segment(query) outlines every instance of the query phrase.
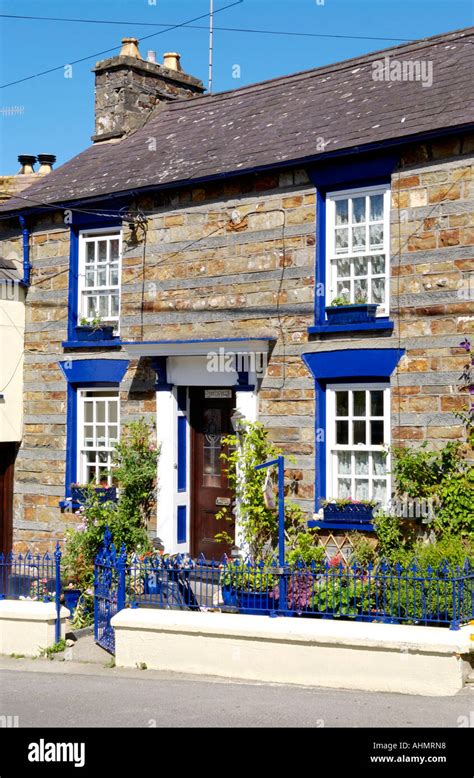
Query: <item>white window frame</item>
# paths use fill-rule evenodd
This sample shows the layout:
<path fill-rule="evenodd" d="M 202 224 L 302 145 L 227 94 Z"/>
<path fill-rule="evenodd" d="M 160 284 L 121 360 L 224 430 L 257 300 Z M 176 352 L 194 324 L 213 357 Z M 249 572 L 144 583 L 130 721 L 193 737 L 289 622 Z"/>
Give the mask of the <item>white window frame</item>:
<path fill-rule="evenodd" d="M 94 402 L 106 393 L 110 398 L 110 394 L 116 395 L 117 413 L 117 440 L 120 440 L 120 395 L 119 390 L 112 387 L 105 387 L 89 388 L 85 387 L 77 390 L 77 426 L 76 430 L 77 448 L 77 482 L 81 484 L 88 484 L 87 475 L 87 452 L 106 452 L 110 458 L 115 449 L 115 445 L 85 447 L 85 417 L 84 408 L 86 400 Z M 107 478 L 108 486 L 112 486 L 112 467 L 110 467 Z M 100 485 L 100 481 L 96 481 L 96 486 Z M 94 421 L 93 426 L 99 426 Z M 92 396 L 97 394 L 97 399 Z M 102 426 L 107 426 L 107 421 Z"/>
<path fill-rule="evenodd" d="M 326 305 L 330 305 L 333 299 L 337 297 L 337 282 L 335 261 L 346 257 L 351 261 L 354 257 L 385 255 L 385 271 L 383 275 L 385 282 L 385 305 L 378 304 L 377 316 L 388 316 L 390 300 L 390 220 L 391 192 L 389 184 L 360 188 L 353 188 L 327 193 L 326 200 Z M 335 245 L 336 209 L 336 202 L 341 199 L 367 196 L 376 194 L 383 194 L 383 248 L 371 249 L 368 244 L 363 251 L 349 251 L 336 254 Z M 368 279 L 368 301 L 371 302 L 371 296 L 370 273 Z"/>
<path fill-rule="evenodd" d="M 118 334 L 119 329 L 121 302 L 122 251 L 123 243 L 123 233 L 121 228 L 116 228 L 112 229 L 90 229 L 79 232 L 78 271 L 78 299 L 77 303 L 78 311 L 78 319 L 77 324 L 79 325 L 82 319 L 88 318 L 85 302 L 85 293 L 94 290 L 112 292 L 117 291 L 119 299 L 118 304 L 118 313 L 116 317 L 103 317 L 104 323 L 114 324 L 114 331 Z M 113 239 L 118 238 L 119 242 L 118 267 L 118 284 L 114 285 L 98 287 L 86 287 L 85 282 L 86 252 L 87 243 L 93 240 L 98 240 L 101 238 L 109 238 Z"/>
<path fill-rule="evenodd" d="M 360 476 L 361 480 L 369 480 L 369 499 L 372 499 L 371 490 L 372 481 L 386 479 L 386 508 L 391 497 L 391 483 L 390 472 L 391 466 L 389 449 L 391 428 L 391 402 L 390 384 L 386 382 L 350 383 L 327 384 L 326 392 L 326 499 L 337 499 L 337 451 L 367 451 L 369 455 L 369 476 Z M 374 390 L 382 390 L 384 394 L 383 439 L 382 445 L 362 444 L 336 444 L 336 391 L 360 391 L 362 390 L 368 392 Z M 371 461 L 370 452 L 383 452 L 387 455 L 385 460 L 386 470 L 386 476 L 373 476 L 370 465 Z M 351 422 L 355 417 L 352 412 L 351 400 L 349 410 L 349 431 L 352 427 Z M 366 433 L 366 440 L 368 440 L 370 418 L 370 414 L 365 416 L 367 426 Z M 351 498 L 355 499 L 355 489 L 352 490 Z M 350 476 L 354 484 L 354 473 L 352 472 Z"/>

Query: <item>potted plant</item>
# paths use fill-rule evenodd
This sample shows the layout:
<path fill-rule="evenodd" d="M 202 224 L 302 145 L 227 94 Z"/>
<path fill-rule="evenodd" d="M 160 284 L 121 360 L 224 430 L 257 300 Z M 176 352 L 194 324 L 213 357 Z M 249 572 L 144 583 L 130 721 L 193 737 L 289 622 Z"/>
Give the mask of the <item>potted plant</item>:
<path fill-rule="evenodd" d="M 275 610 L 278 604 L 278 576 L 273 569 L 266 567 L 262 564 L 253 565 L 249 563 L 242 563 L 235 561 L 223 566 L 221 573 L 221 587 L 223 595 L 224 605 L 237 605 L 242 613 L 257 615 L 268 615 Z"/>
<path fill-rule="evenodd" d="M 371 524 L 373 520 L 373 512 L 378 503 L 373 500 L 355 500 L 349 498 L 347 499 L 330 499 L 322 501 L 324 520 L 328 522 L 346 522 L 356 524 Z"/>
<path fill-rule="evenodd" d="M 99 501 L 103 503 L 111 501 L 116 503 L 117 499 L 117 488 L 114 486 L 109 486 L 107 482 L 103 482 L 98 486 L 94 486 L 90 484 L 81 484 L 77 483 L 71 484 L 71 502 L 83 505 L 88 502 L 88 495 L 91 489 L 93 489 Z"/>
<path fill-rule="evenodd" d="M 77 583 L 71 578 L 63 590 L 64 602 L 65 607 L 69 610 L 70 614 L 70 619 L 72 620 L 78 604 L 79 600 L 81 596 L 81 589 L 77 587 Z"/>
<path fill-rule="evenodd" d="M 75 327 L 76 337 L 77 341 L 93 341 L 112 340 L 114 337 L 114 324 L 106 324 L 97 313 L 93 318 L 86 318 L 84 317 L 80 319 L 80 324 Z"/>
<path fill-rule="evenodd" d="M 376 318 L 376 311 L 379 304 L 368 303 L 366 298 L 362 297 L 357 298 L 354 303 L 350 303 L 348 297 L 342 296 L 333 299 L 330 306 L 325 308 L 328 323 L 333 324 L 349 324 L 374 322 Z"/>

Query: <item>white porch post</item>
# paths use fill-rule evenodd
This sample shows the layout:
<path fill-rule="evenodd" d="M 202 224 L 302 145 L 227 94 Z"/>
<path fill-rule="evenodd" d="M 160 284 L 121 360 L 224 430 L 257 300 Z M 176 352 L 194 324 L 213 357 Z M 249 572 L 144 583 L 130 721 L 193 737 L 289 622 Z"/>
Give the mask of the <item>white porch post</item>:
<path fill-rule="evenodd" d="M 174 528 L 176 481 L 176 446 L 175 423 L 177 410 L 175 391 L 171 390 L 160 390 L 156 392 L 156 418 L 157 442 L 160 447 L 160 454 L 158 464 L 157 529 L 157 535 L 163 543 L 167 552 L 171 551 L 174 545 Z"/>
<path fill-rule="evenodd" d="M 235 393 L 236 403 L 236 411 L 240 413 L 245 421 L 254 422 L 258 419 L 258 400 L 256 390 L 248 391 L 240 391 L 237 389 Z M 239 506 L 237 502 L 235 518 L 236 519 L 235 530 L 235 541 L 236 545 L 245 557 L 248 553 L 248 549 L 244 541 L 240 530 L 239 511 Z M 239 474 L 237 471 L 237 478 L 239 478 Z"/>

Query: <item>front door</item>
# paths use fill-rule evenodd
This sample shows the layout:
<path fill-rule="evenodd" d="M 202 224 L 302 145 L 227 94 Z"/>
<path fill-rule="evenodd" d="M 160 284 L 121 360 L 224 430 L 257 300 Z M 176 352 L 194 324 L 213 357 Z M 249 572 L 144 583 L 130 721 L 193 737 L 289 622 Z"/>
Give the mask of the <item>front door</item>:
<path fill-rule="evenodd" d="M 191 543 L 193 556 L 203 555 L 208 559 L 219 560 L 224 553 L 230 555 L 232 545 L 216 541 L 214 536 L 223 531 L 235 537 L 235 521 L 216 520 L 216 515 L 225 505 L 231 509 L 234 495 L 229 487 L 226 471 L 226 464 L 220 456 L 224 449 L 223 438 L 232 433 L 231 417 L 235 406 L 235 400 L 232 390 L 193 388 L 190 393 L 192 448 Z"/>
<path fill-rule="evenodd" d="M 0 443 L 0 553 L 8 553 L 12 547 L 12 523 L 13 501 L 13 484 L 14 464 L 16 453 L 17 443 Z"/>

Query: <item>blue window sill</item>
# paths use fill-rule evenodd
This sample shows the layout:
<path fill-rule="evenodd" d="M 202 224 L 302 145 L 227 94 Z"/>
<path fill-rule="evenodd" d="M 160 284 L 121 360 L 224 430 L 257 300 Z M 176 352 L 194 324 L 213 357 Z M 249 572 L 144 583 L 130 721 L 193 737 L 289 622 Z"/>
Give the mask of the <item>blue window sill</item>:
<path fill-rule="evenodd" d="M 385 330 L 391 331 L 394 327 L 394 322 L 387 317 L 382 317 L 373 322 L 368 322 L 348 324 L 334 324 L 318 323 L 307 328 L 308 334 L 331 334 L 343 332 L 370 331 Z"/>
<path fill-rule="evenodd" d="M 61 345 L 63 348 L 72 349 L 88 349 L 88 350 L 100 348 L 116 348 L 122 346 L 122 342 L 119 337 L 115 339 L 95 341 L 83 341 L 71 340 L 63 341 Z"/>
<path fill-rule="evenodd" d="M 334 529 L 366 531 L 372 532 L 376 531 L 374 525 L 370 523 L 358 523 L 323 521 L 325 520 L 311 520 L 307 522 L 308 528 Z"/>

